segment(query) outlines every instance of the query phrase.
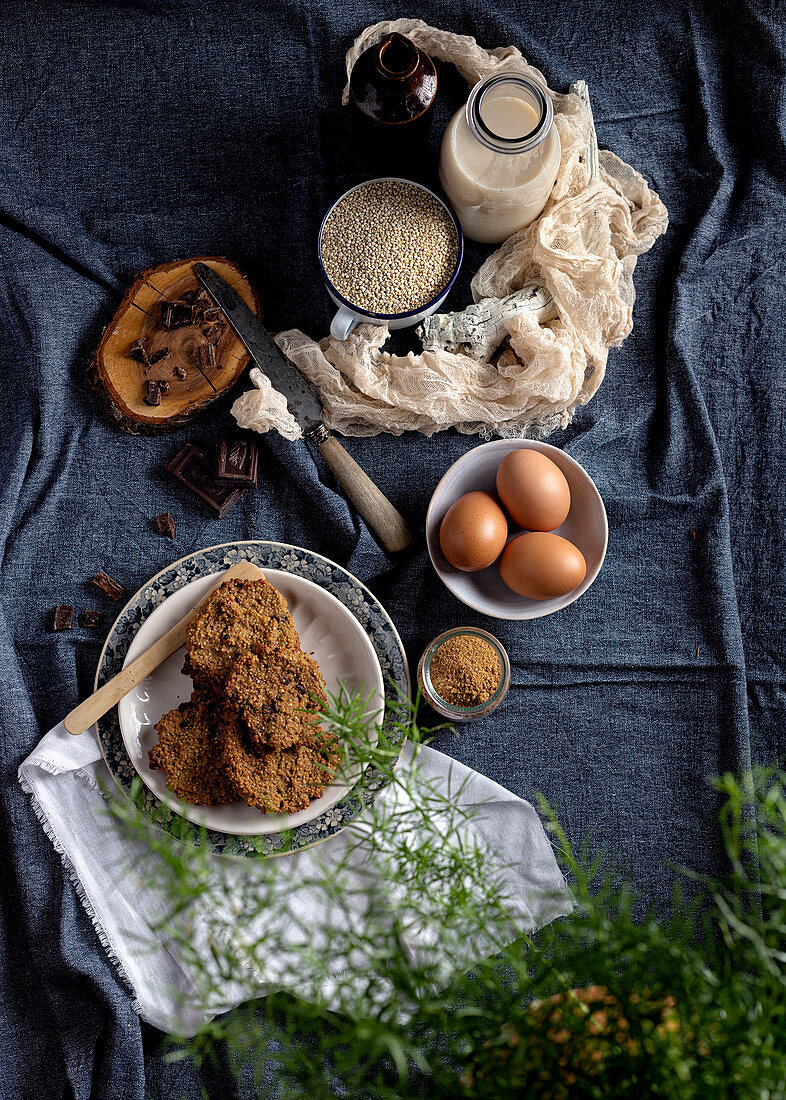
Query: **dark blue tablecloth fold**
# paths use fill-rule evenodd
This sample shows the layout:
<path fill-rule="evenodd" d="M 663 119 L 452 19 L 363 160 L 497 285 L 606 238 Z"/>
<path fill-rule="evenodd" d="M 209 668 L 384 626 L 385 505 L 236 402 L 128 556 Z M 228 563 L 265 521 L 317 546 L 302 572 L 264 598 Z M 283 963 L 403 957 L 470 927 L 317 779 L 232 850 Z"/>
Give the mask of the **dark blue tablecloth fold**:
<path fill-rule="evenodd" d="M 786 296 L 784 39 L 782 13 L 772 0 L 629 5 L 611 0 L 456 4 L 430 0 L 417 13 L 360 2 L 316 4 L 298 0 L 26 3 L 10 0 L 0 8 L 0 317 L 2 321 L 0 424 L 0 623 L 3 889 L 0 895 L 0 1047 L 4 1049 L 2 1097 L 165 1097 L 200 1094 L 193 1068 L 163 1063 L 159 1034 L 143 1027 L 16 780 L 16 769 L 44 732 L 90 691 L 103 631 L 50 632 L 54 604 L 113 612 L 89 579 L 104 568 L 131 592 L 172 559 L 221 541 L 257 537 L 302 544 L 347 566 L 374 589 L 401 631 L 412 663 L 438 630 L 467 622 L 497 629 L 513 661 L 512 692 L 496 715 L 436 744 L 525 797 L 541 790 L 555 805 L 573 840 L 586 833 L 628 866 L 650 899 L 667 900 L 674 861 L 705 873 L 722 869 L 715 800 L 705 778 L 726 769 L 783 759 L 784 485 Z M 85 362 L 133 274 L 149 264 L 198 254 L 229 255 L 259 287 L 267 326 L 326 333 L 330 314 L 314 258 L 314 237 L 328 202 L 365 174 L 351 152 L 341 98 L 344 52 L 360 29 L 381 17 L 413 14 L 495 46 L 516 43 L 558 90 L 583 77 L 590 86 L 600 142 L 641 171 L 670 208 L 671 230 L 637 266 L 634 334 L 610 356 L 605 383 L 567 431 L 551 438 L 589 469 L 607 504 L 611 536 L 605 568 L 588 594 L 561 614 L 530 623 L 490 623 L 455 601 L 436 581 L 424 547 L 395 563 L 386 559 L 311 450 L 273 437 L 261 445 L 261 486 L 220 521 L 173 485 L 162 468 L 184 439 L 210 449 L 229 420 L 229 400 L 170 437 L 121 435 L 100 415 L 84 377 Z M 446 432 L 440 436 L 349 440 L 348 449 L 421 532 L 429 496 L 446 467 L 478 441 Z M 401 166 L 401 173 L 432 180 L 440 131 L 466 92 L 457 74 L 444 71 L 428 160 Z M 469 301 L 469 279 L 487 251 L 472 245 L 450 305 Z M 233 1095 L 221 1070 L 204 1071 L 208 1095 Z M 158 536 L 153 517 L 166 510 L 176 517 L 175 541 Z"/>

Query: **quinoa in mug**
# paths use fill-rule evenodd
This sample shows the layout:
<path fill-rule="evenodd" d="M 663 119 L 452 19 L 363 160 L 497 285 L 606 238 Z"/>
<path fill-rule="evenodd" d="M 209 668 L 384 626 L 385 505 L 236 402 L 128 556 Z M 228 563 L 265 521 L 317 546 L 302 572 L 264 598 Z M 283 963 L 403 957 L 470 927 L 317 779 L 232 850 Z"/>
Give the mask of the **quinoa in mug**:
<path fill-rule="evenodd" d="M 458 238 L 452 219 L 443 205 L 427 191 L 405 181 L 374 181 L 353 190 L 338 202 L 326 220 L 321 239 L 320 252 L 326 275 L 337 291 L 348 301 L 366 312 L 378 314 L 398 314 L 416 310 L 432 302 L 448 284 L 454 272 L 458 256 Z"/>

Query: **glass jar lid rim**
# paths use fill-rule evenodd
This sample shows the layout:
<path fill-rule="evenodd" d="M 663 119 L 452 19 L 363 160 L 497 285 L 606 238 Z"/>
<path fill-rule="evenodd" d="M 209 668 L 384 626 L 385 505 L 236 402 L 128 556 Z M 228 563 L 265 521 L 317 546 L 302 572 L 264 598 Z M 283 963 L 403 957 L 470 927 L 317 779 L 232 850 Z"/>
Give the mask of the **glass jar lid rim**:
<path fill-rule="evenodd" d="M 526 152 L 534 148 L 543 141 L 550 131 L 553 121 L 553 106 L 551 97 L 545 84 L 528 74 L 514 70 L 494 74 L 480 81 L 473 87 L 466 105 L 466 119 L 472 133 L 482 144 L 496 152 L 511 154 Z M 534 129 L 526 134 L 510 138 L 502 137 L 491 130 L 482 117 L 483 99 L 490 90 L 503 83 L 516 84 L 527 89 L 534 97 L 540 110 L 539 119 Z"/>
<path fill-rule="evenodd" d="M 424 651 L 421 661 L 422 679 L 427 700 L 434 702 L 429 697 L 433 694 L 446 711 L 450 711 L 455 716 L 480 716 L 489 709 L 494 709 L 507 692 L 510 681 L 510 662 L 506 649 L 499 639 L 492 634 L 478 627 L 465 626 L 451 628 L 441 633 L 431 641 Z M 496 653 L 500 661 L 501 670 L 500 681 L 488 699 L 479 704 L 468 707 L 450 703 L 441 696 L 431 681 L 431 662 L 436 652 L 445 641 L 460 635 L 469 635 L 479 637 L 488 643 Z"/>

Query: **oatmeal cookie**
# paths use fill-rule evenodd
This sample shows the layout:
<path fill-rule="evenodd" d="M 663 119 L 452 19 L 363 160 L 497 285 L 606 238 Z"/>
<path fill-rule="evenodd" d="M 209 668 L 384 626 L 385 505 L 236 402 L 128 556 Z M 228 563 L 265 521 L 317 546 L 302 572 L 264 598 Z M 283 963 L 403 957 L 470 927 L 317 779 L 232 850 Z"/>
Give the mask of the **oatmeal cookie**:
<path fill-rule="evenodd" d="M 185 646 L 188 655 L 184 671 L 200 686 L 219 690 L 230 665 L 241 655 L 260 647 L 274 648 L 280 645 L 299 648 L 299 639 L 285 597 L 265 579 L 254 580 L 233 580 L 224 583 L 211 595 L 202 609 L 188 626 Z"/>
<path fill-rule="evenodd" d="M 151 769 L 160 769 L 166 773 L 166 787 L 179 798 L 198 805 L 221 805 L 235 801 L 237 796 L 219 764 L 218 730 L 222 723 L 222 711 L 227 708 L 207 693 L 195 691 L 191 699 L 163 716 L 155 727 L 159 737 L 158 744 L 149 750 L 149 761 Z"/>
<path fill-rule="evenodd" d="M 284 750 L 255 749 L 249 741 L 248 732 L 243 721 L 229 717 L 224 718 L 220 740 L 222 749 L 222 765 L 229 780 L 240 798 L 265 813 L 293 813 L 307 807 L 311 801 L 322 795 L 334 776 L 339 760 L 335 738 L 323 734 L 308 744 L 300 744 Z"/>
<path fill-rule="evenodd" d="M 316 724 L 319 714 L 327 703 L 324 680 L 315 661 L 300 649 L 281 648 L 275 649 L 264 648 L 241 656 L 231 665 L 224 687 L 228 699 L 238 710 L 248 729 L 249 740 L 256 747 L 280 750 L 313 740 L 314 735 L 321 732 Z"/>

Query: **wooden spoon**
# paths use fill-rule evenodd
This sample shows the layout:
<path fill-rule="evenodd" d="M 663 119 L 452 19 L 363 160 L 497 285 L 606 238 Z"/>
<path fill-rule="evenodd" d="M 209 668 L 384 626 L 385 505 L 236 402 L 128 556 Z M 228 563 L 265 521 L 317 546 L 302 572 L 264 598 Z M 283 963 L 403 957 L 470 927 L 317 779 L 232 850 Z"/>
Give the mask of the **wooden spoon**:
<path fill-rule="evenodd" d="M 186 627 L 211 594 L 226 581 L 234 579 L 258 580 L 264 577 L 263 570 L 249 562 L 241 562 L 227 569 L 193 609 L 185 617 L 138 657 L 69 713 L 64 720 L 64 726 L 72 735 L 79 735 L 89 728 L 115 705 L 131 690 L 174 653 L 185 644 Z"/>

